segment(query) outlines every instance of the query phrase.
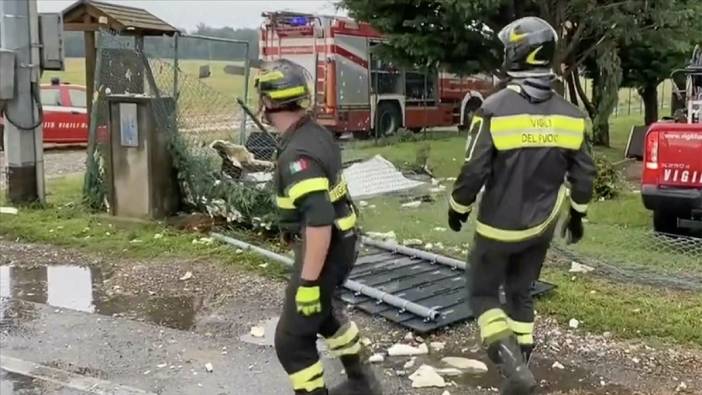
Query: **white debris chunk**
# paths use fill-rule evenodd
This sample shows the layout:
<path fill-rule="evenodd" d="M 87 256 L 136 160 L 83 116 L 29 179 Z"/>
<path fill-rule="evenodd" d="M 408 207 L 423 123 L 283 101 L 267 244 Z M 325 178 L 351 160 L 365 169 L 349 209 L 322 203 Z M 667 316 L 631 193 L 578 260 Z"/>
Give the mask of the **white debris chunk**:
<path fill-rule="evenodd" d="M 212 373 L 213 371 L 213 365 L 209 362 L 205 364 L 205 369 L 208 373 Z"/>
<path fill-rule="evenodd" d="M 156 233 L 158 234 L 154 234 L 153 238 L 155 239 L 159 239 L 163 238 L 164 235 L 161 233 Z"/>
<path fill-rule="evenodd" d="M 367 232 L 367 236 L 374 239 L 385 240 L 393 240 L 397 239 L 397 237 L 394 231 L 390 231 L 385 233 L 377 232 Z"/>
<path fill-rule="evenodd" d="M 416 208 L 420 206 L 422 202 L 423 201 L 418 200 L 416 201 L 414 201 L 402 204 L 401 207 L 406 208 Z"/>
<path fill-rule="evenodd" d="M 439 185 L 440 181 L 439 179 L 433 178 L 432 178 L 431 182 L 433 186 Z"/>
<path fill-rule="evenodd" d="M 403 366 L 404 369 L 408 369 L 413 368 L 416 362 L 416 357 L 412 357 L 411 359 L 406 362 Z"/>
<path fill-rule="evenodd" d="M 158 364 L 157 367 L 158 368 L 163 368 L 167 366 L 167 363 L 160 363 L 162 364 Z"/>
<path fill-rule="evenodd" d="M 578 328 L 580 323 L 577 319 L 573 318 L 569 320 L 569 327 L 575 329 L 577 329 Z"/>
<path fill-rule="evenodd" d="M 683 392 L 687 390 L 687 384 L 684 382 L 680 382 L 677 386 L 675 390 L 675 392 Z"/>
<path fill-rule="evenodd" d="M 214 243 L 214 239 L 212 238 L 206 237 L 202 237 L 198 239 L 193 239 L 192 243 L 198 245 L 210 245 Z"/>
<path fill-rule="evenodd" d="M 362 207 L 366 207 L 370 204 L 367 201 L 363 200 L 362 199 L 359 203 L 359 206 Z"/>
<path fill-rule="evenodd" d="M 449 391 L 445 390 L 447 391 L 445 391 L 440 395 L 451 395 Z"/>
<path fill-rule="evenodd" d="M 455 368 L 444 368 L 440 369 L 435 369 L 436 373 L 442 376 L 444 376 L 453 377 L 462 375 L 464 373 L 460 370 Z"/>
<path fill-rule="evenodd" d="M 443 232 L 447 231 L 447 228 L 443 227 L 436 227 L 432 230 L 439 232 Z"/>
<path fill-rule="evenodd" d="M 427 243 L 424 247 L 425 250 L 432 250 L 434 247 L 435 246 L 431 243 Z"/>
<path fill-rule="evenodd" d="M 14 215 L 18 215 L 18 209 L 13 207 L 0 207 L 0 214 Z"/>
<path fill-rule="evenodd" d="M 265 337 L 265 328 L 261 326 L 253 326 L 250 331 L 251 336 L 258 338 L 262 338 Z"/>
<path fill-rule="evenodd" d="M 554 369 L 558 369 L 562 370 L 565 369 L 564 365 L 557 361 L 556 361 L 552 364 L 552 368 Z"/>
<path fill-rule="evenodd" d="M 459 357 L 444 357 L 441 361 L 445 364 L 471 374 L 483 374 L 487 372 L 488 368 L 486 364 L 478 360 Z"/>
<path fill-rule="evenodd" d="M 183 276 L 178 279 L 181 281 L 186 281 L 192 278 L 193 276 L 192 272 L 188 271 L 183 275 Z"/>
<path fill-rule="evenodd" d="M 414 341 L 414 336 L 412 332 L 408 332 L 404 337 L 405 342 L 406 341 L 410 341 L 410 342 Z"/>
<path fill-rule="evenodd" d="M 396 344 L 388 349 L 388 355 L 393 356 L 404 356 L 423 355 L 428 354 L 428 348 L 426 344 L 422 344 L 417 347 L 414 347 L 410 345 L 402 344 Z"/>
<path fill-rule="evenodd" d="M 445 347 L 446 343 L 444 342 L 431 342 L 430 345 L 431 350 L 437 352 L 442 351 Z"/>
<path fill-rule="evenodd" d="M 405 246 L 411 246 L 409 247 L 416 246 L 420 246 L 424 244 L 424 242 L 420 239 L 407 239 L 402 242 L 402 244 Z"/>
<path fill-rule="evenodd" d="M 412 388 L 422 388 L 435 387 L 442 388 L 446 386 L 446 383 L 442 376 L 437 373 L 434 368 L 428 365 L 421 365 L 416 372 L 409 376 L 409 378 L 412 382 Z"/>
<path fill-rule="evenodd" d="M 360 343 L 365 347 L 369 347 L 372 343 L 370 339 L 366 337 L 364 337 L 360 339 Z"/>
<path fill-rule="evenodd" d="M 571 262 L 571 268 L 570 266 L 569 272 L 574 273 L 587 273 L 591 272 L 595 269 L 591 267 L 574 261 Z"/>
<path fill-rule="evenodd" d="M 371 356 L 368 361 L 371 363 L 380 363 L 384 361 L 384 355 L 380 353 L 376 353 Z"/>

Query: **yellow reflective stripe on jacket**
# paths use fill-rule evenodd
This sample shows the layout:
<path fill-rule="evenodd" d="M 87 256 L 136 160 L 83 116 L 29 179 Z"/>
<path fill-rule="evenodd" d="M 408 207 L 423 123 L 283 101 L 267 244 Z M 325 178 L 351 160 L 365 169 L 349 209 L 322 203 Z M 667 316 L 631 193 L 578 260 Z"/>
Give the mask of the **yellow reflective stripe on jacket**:
<path fill-rule="evenodd" d="M 295 87 L 266 92 L 271 99 L 284 99 L 292 97 L 304 95 L 306 92 L 306 87 L 302 86 L 297 86 L 299 87 Z"/>
<path fill-rule="evenodd" d="M 571 207 L 576 211 L 582 214 L 584 214 L 587 212 L 588 208 L 588 204 L 581 204 L 577 203 L 571 199 L 570 204 L 571 202 Z"/>
<path fill-rule="evenodd" d="M 517 334 L 516 336 L 518 344 L 523 345 L 533 345 L 534 343 L 534 339 L 533 334 Z"/>
<path fill-rule="evenodd" d="M 294 390 L 297 391 L 305 391 L 310 392 L 324 387 L 323 372 L 323 367 L 320 361 L 317 361 L 316 363 L 304 369 L 292 374 L 289 376 Z"/>
<path fill-rule="evenodd" d="M 350 230 L 354 228 L 356 224 L 357 220 L 357 218 L 356 213 L 352 210 L 351 214 L 345 217 L 340 218 L 334 221 L 339 230 L 344 231 Z"/>
<path fill-rule="evenodd" d="M 276 204 L 278 208 L 285 209 L 295 209 L 295 206 L 293 200 L 287 197 L 276 196 Z"/>
<path fill-rule="evenodd" d="M 449 198 L 449 204 L 452 210 L 458 213 L 463 214 L 468 213 L 472 211 L 472 206 L 470 205 L 463 205 L 455 201 L 455 200 L 452 195 Z"/>
<path fill-rule="evenodd" d="M 586 125 L 585 119 L 559 115 L 535 115 L 526 114 L 522 115 L 498 116 L 491 119 L 490 129 L 492 134 L 493 143 L 498 150 L 506 150 L 522 148 L 549 147 L 555 147 L 576 150 L 580 148 L 583 142 Z"/>
<path fill-rule="evenodd" d="M 329 194 L 330 200 L 331 202 L 335 202 L 340 200 L 346 195 L 347 191 L 347 183 L 343 178 L 339 183 L 330 190 Z"/>
<path fill-rule="evenodd" d="M 288 190 L 288 197 L 294 202 L 300 198 L 310 193 L 320 191 L 329 191 L 329 182 L 327 178 L 321 177 L 314 177 L 316 178 L 311 178 L 300 181 L 292 185 Z"/>
<path fill-rule="evenodd" d="M 485 224 L 479 221 L 477 223 L 476 231 L 483 236 L 496 240 L 510 242 L 516 242 L 535 237 L 543 233 L 553 222 L 559 215 L 566 193 L 566 189 L 563 185 L 559 191 L 553 210 L 546 220 L 542 223 L 534 227 L 523 230 L 505 230 L 496 228 Z"/>

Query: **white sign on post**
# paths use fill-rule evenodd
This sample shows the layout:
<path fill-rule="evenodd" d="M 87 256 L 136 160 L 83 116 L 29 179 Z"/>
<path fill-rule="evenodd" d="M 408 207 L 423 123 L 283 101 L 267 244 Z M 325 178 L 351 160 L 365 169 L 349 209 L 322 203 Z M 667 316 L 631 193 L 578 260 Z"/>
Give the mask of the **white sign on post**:
<path fill-rule="evenodd" d="M 121 145 L 128 147 L 139 147 L 139 137 L 137 113 L 137 103 L 120 103 L 120 127 Z"/>

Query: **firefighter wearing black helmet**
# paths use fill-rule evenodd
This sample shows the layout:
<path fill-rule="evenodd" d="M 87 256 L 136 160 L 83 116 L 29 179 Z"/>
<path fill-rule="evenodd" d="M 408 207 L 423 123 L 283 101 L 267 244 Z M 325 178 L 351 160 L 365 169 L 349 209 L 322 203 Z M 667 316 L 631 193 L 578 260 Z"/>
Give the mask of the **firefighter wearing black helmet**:
<path fill-rule="evenodd" d="M 585 140 L 587 120 L 582 112 L 552 90 L 554 75 L 551 67 L 557 42 L 557 33 L 547 22 L 535 17 L 528 17 L 513 21 L 498 34 L 504 46 L 504 70 L 509 77 L 507 87 L 492 95 L 486 100 L 473 119 L 467 144 L 465 162 L 456 181 L 449 200 L 449 225 L 455 231 L 459 231 L 471 212 L 478 193 L 484 187 L 477 218 L 475 242 L 469 258 L 468 285 L 471 306 L 479 324 L 481 337 L 490 358 L 498 367 L 504 379 L 502 394 L 527 394 L 533 392 L 537 384 L 527 365 L 534 343 L 534 311 L 530 288 L 538 278 L 562 208 L 567 204 L 569 215 L 562 230 L 570 243 L 578 242 L 583 236 L 583 221 L 592 192 L 595 169 Z M 501 285 L 505 290 L 506 304 L 501 305 L 499 295 Z"/>
<path fill-rule="evenodd" d="M 357 255 L 356 214 L 343 177 L 340 150 L 332 134 L 309 117 L 306 112 L 310 97 L 306 69 L 285 59 L 265 64 L 255 82 L 258 93 L 263 120 L 277 129 L 281 133 L 275 175 L 276 201 L 280 217 L 279 226 L 295 253 L 295 264 L 286 292 L 283 310 L 275 335 L 275 346 L 279 360 L 288 374 L 295 394 L 318 395 L 381 395 L 381 387 L 361 354 L 362 349 L 358 327 L 332 306 L 332 296 L 348 277 Z M 339 387 L 328 391 L 323 378 L 323 368 L 316 346 L 318 334 L 324 337 L 331 353 L 341 359 L 349 379 Z"/>

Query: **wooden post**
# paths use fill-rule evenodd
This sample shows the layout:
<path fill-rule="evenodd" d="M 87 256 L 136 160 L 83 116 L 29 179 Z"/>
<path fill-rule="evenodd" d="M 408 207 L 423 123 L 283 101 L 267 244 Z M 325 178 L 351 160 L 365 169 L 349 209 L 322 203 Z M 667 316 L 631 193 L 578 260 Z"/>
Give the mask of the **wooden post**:
<path fill-rule="evenodd" d="M 87 106 L 88 124 L 90 124 L 90 117 L 92 113 L 93 100 L 96 98 L 94 84 L 95 76 L 96 54 L 96 48 L 95 31 L 84 31 L 85 51 L 85 68 L 86 86 Z"/>

